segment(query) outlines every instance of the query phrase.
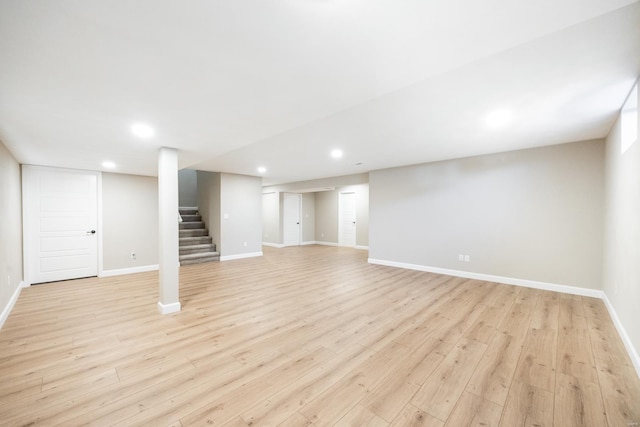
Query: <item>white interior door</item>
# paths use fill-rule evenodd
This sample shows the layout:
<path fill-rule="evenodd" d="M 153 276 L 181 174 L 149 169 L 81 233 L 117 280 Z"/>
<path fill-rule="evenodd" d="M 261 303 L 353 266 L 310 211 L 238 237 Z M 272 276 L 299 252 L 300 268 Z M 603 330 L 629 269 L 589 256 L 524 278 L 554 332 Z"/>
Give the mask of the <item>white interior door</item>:
<path fill-rule="evenodd" d="M 84 277 L 97 276 L 98 269 L 97 214 L 97 172 L 78 171 L 28 166 L 23 166 L 23 220 L 26 270 L 28 283 L 39 283 Z"/>
<path fill-rule="evenodd" d="M 300 222 L 301 198 L 300 194 L 296 194 L 284 193 L 283 220 L 283 242 L 284 246 L 296 246 L 301 244 L 301 229 Z"/>
<path fill-rule="evenodd" d="M 347 193 L 340 193 L 339 198 L 339 246 L 356 246 L 356 196 L 354 192 Z"/>

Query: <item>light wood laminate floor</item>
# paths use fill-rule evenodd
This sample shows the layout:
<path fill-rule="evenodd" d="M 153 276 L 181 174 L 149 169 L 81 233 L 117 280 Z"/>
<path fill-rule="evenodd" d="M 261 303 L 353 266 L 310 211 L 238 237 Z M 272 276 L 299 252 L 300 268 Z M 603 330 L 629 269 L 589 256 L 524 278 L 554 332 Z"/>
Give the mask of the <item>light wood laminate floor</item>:
<path fill-rule="evenodd" d="M 311 246 L 279 249 L 265 247 L 265 257 L 181 267 L 181 313 L 161 317 L 157 312 L 157 272 L 98 279 L 94 278 L 39 285 L 24 289 L 0 334 L 0 425 L 41 425 L 195 426 L 199 425 L 260 426 L 469 426 L 633 426 L 640 422 L 640 382 L 602 302 L 597 299 L 367 264 L 365 251 L 335 247 Z"/>

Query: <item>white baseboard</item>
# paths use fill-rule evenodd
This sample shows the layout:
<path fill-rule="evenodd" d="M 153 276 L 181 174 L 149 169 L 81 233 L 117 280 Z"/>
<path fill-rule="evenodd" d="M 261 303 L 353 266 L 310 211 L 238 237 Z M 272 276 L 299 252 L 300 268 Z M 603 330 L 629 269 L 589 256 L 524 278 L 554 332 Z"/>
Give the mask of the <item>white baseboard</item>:
<path fill-rule="evenodd" d="M 429 272 L 473 279 L 500 283 L 558 292 L 602 299 L 604 294 L 603 290 L 597 290 L 549 283 L 508 277 L 490 275 L 479 273 L 419 265 L 383 260 L 368 258 L 369 264 L 375 264 L 408 269 Z"/>
<path fill-rule="evenodd" d="M 233 255 L 224 256 L 220 256 L 220 261 L 225 261 L 242 259 L 247 258 L 263 256 L 263 252 L 261 250 L 260 252 L 256 252 L 248 253 Z"/>
<path fill-rule="evenodd" d="M 279 248 L 283 248 L 284 246 L 284 244 L 271 243 L 267 242 L 262 242 L 262 245 L 265 246 Z"/>
<path fill-rule="evenodd" d="M 630 357 L 635 368 L 637 374 L 640 379 L 640 356 L 637 351 L 633 345 L 630 338 L 620 320 L 613 306 L 605 293 L 603 293 L 603 298 L 604 303 L 621 338 Z"/>
<path fill-rule="evenodd" d="M 300 243 L 301 247 L 303 245 L 313 245 L 318 243 L 315 241 L 305 241 Z"/>
<path fill-rule="evenodd" d="M 313 244 L 329 246 L 338 246 L 338 244 L 333 242 L 319 241 L 314 241 L 315 242 L 309 244 Z"/>
<path fill-rule="evenodd" d="M 150 265 L 135 267 L 121 269 L 107 270 L 103 270 L 97 277 L 108 277 L 122 275 L 138 273 L 151 271 L 155 271 L 159 269 L 159 265 Z"/>
<path fill-rule="evenodd" d="M 20 283 L 12 295 L 7 304 L 4 308 L 0 314 L 0 330 L 9 316 L 14 306 L 17 301 L 21 291 L 25 287 L 29 287 L 24 282 L 20 282 Z"/>
<path fill-rule="evenodd" d="M 181 306 L 180 302 L 173 303 L 169 304 L 164 304 L 158 301 L 157 305 L 159 313 L 163 315 L 178 312 L 181 310 Z"/>
<path fill-rule="evenodd" d="M 353 247 L 356 249 L 365 250 L 369 250 L 369 248 L 370 247 L 361 245 L 357 245 Z"/>

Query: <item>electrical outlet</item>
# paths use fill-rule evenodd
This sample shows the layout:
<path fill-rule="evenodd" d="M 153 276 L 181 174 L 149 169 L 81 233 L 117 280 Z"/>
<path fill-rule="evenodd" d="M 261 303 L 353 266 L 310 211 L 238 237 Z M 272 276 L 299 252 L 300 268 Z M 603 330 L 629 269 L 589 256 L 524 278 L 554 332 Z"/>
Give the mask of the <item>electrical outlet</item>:
<path fill-rule="evenodd" d="M 136 260 L 136 255 L 135 251 L 132 251 L 130 255 L 130 256 L 132 260 Z"/>
<path fill-rule="evenodd" d="M 464 261 L 466 262 L 470 262 L 470 257 L 469 255 L 465 255 L 464 257 Z"/>
<path fill-rule="evenodd" d="M 10 286 L 11 284 L 11 277 L 9 274 L 7 277 L 7 285 Z"/>
<path fill-rule="evenodd" d="M 245 242 L 247 241 L 243 242 L 244 247 L 247 247 L 247 242 Z"/>
<path fill-rule="evenodd" d="M 463 254 L 459 254 L 458 259 L 459 261 L 463 262 L 464 260 L 464 256 Z"/>

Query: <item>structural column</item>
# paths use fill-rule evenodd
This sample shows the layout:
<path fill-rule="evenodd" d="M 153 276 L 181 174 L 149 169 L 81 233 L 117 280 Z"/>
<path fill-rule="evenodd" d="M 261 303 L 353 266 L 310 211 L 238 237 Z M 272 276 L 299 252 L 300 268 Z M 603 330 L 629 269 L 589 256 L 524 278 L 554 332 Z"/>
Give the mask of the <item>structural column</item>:
<path fill-rule="evenodd" d="M 158 309 L 161 314 L 166 314 L 180 311 L 181 306 L 179 300 L 179 235 L 178 212 L 179 207 L 178 196 L 178 154 L 176 149 L 162 147 L 159 152 L 158 163 L 159 236 L 159 296 Z"/>

